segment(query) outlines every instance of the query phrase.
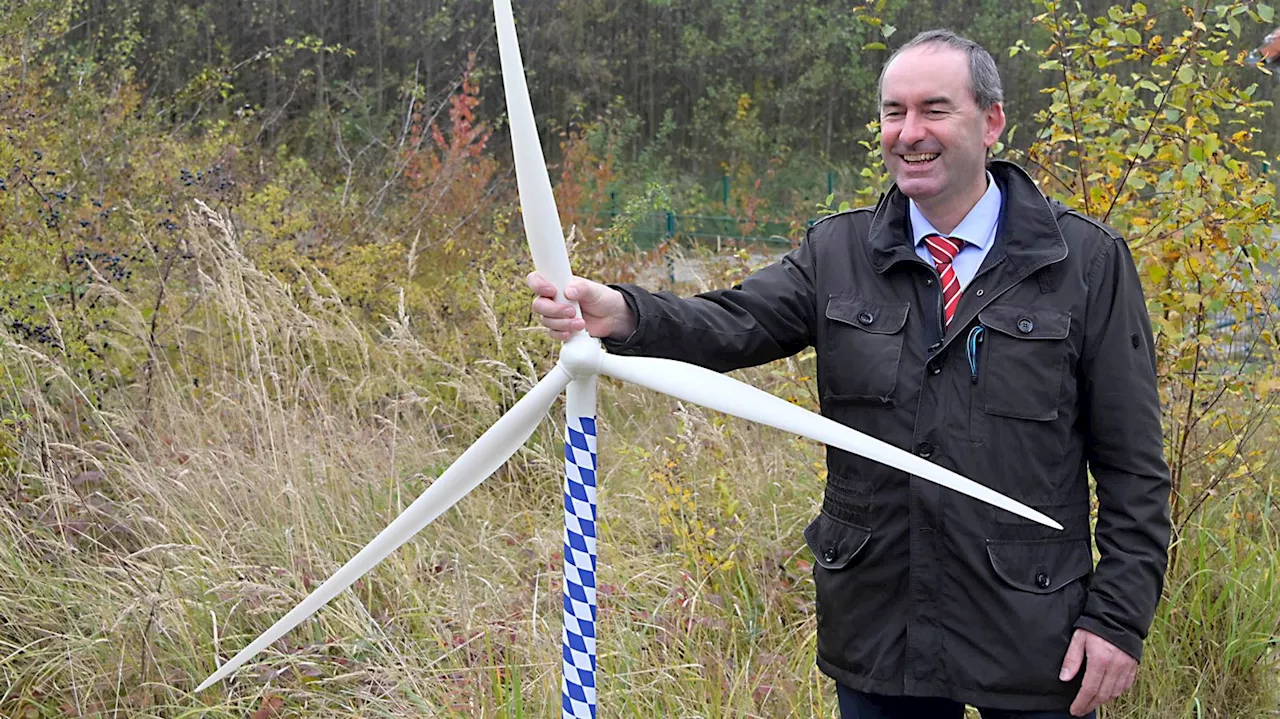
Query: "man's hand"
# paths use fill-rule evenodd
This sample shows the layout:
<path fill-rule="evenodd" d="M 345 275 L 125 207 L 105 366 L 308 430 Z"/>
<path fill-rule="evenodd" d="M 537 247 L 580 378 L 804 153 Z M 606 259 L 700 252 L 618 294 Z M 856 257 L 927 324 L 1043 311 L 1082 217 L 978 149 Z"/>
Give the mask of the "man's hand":
<path fill-rule="evenodd" d="M 1100 706 L 1115 699 L 1129 689 L 1135 679 L 1138 665 L 1137 660 L 1101 637 L 1082 629 L 1076 629 L 1074 633 L 1061 668 L 1060 677 L 1061 681 L 1069 681 L 1077 674 L 1083 660 L 1087 657 L 1087 667 L 1081 688 L 1069 710 L 1073 716 L 1083 716 Z"/>
<path fill-rule="evenodd" d="M 624 340 L 636 330 L 637 320 L 620 292 L 605 285 L 581 278 L 572 278 L 565 290 L 565 298 L 578 302 L 582 317 L 577 317 L 571 305 L 555 301 L 556 290 L 552 284 L 536 271 L 528 275 L 527 282 L 537 295 L 532 305 L 533 311 L 541 317 L 542 324 L 547 327 L 554 338 L 563 341 L 568 340 L 574 333 L 585 329 L 591 337 Z"/>

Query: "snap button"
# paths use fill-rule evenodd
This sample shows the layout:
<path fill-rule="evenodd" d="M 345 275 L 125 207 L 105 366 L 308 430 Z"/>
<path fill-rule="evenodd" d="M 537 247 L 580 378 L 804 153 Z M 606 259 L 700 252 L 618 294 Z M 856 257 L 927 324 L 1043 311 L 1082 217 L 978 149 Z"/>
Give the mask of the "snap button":
<path fill-rule="evenodd" d="M 943 343 L 940 341 L 935 343 L 928 348 L 928 351 L 932 353 L 938 351 L 942 347 Z"/>
<path fill-rule="evenodd" d="M 1047 589 L 1050 585 L 1050 578 L 1048 574 L 1044 572 L 1038 572 L 1035 578 L 1036 586 L 1042 589 Z"/>
<path fill-rule="evenodd" d="M 931 456 L 935 446 L 928 442 L 922 442 L 917 445 L 916 452 L 919 457 L 927 459 Z"/>
<path fill-rule="evenodd" d="M 984 290 L 980 289 L 979 289 L 975 292 L 976 296 L 980 297 L 984 295 Z"/>
<path fill-rule="evenodd" d="M 858 321 L 862 324 L 867 325 L 871 324 L 874 320 L 874 316 L 871 312 L 863 311 L 858 316 Z"/>
<path fill-rule="evenodd" d="M 1030 333 L 1034 328 L 1034 324 L 1032 320 L 1024 317 L 1018 321 L 1017 326 L 1020 332 L 1025 333 Z"/>
<path fill-rule="evenodd" d="M 829 563 L 834 562 L 837 557 L 837 551 L 833 548 L 829 547 L 824 550 L 823 555 L 824 560 Z"/>
<path fill-rule="evenodd" d="M 927 365 L 927 369 L 930 375 L 936 375 L 940 374 L 942 370 L 940 366 L 936 363 L 931 362 Z"/>

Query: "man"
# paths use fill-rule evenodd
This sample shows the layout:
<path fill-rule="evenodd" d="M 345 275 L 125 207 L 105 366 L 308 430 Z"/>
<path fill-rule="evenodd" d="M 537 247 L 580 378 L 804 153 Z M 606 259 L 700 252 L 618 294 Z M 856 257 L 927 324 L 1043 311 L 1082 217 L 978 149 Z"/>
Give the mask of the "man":
<path fill-rule="evenodd" d="M 818 664 L 835 679 L 843 718 L 961 717 L 966 703 L 992 718 L 1087 716 L 1130 687 L 1162 586 L 1169 535 L 1167 466 L 1164 461 L 1152 335 L 1137 274 L 1125 241 L 1112 230 L 1044 197 L 1020 167 L 986 158 L 1005 126 L 1001 85 L 993 60 L 984 49 L 947 31 L 921 33 L 892 56 L 880 79 L 881 149 L 895 183 L 876 206 L 837 214 L 812 226 L 803 245 L 735 287 L 684 299 L 627 285 L 609 287 L 576 278 L 565 293 L 580 303 L 582 316 L 553 300 L 554 290 L 535 272 L 529 279 L 543 323 L 561 340 L 584 328 L 614 352 L 670 357 L 723 371 L 771 361 L 814 346 L 822 414 L 977 480 L 1056 518 L 1066 530 L 1048 529 L 877 463 L 829 447 L 823 509 L 804 534 L 815 555 Z M 1098 565 L 1092 565 L 1088 471 L 1096 478 Z"/>
<path fill-rule="evenodd" d="M 1262 44 L 1251 52 L 1247 59 L 1249 63 L 1260 63 L 1269 69 L 1280 68 L 1280 26 L 1270 32 L 1263 40 Z"/>

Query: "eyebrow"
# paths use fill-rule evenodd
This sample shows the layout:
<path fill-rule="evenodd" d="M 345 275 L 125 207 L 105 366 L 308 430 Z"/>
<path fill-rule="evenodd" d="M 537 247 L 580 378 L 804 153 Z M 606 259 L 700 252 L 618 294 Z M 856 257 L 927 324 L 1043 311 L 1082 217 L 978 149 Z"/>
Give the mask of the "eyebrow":
<path fill-rule="evenodd" d="M 936 96 L 925 99 L 922 104 L 926 106 L 945 105 L 954 105 L 954 101 L 950 97 L 944 96 Z M 898 100 L 886 100 L 881 103 L 881 108 L 900 108 L 906 105 Z"/>

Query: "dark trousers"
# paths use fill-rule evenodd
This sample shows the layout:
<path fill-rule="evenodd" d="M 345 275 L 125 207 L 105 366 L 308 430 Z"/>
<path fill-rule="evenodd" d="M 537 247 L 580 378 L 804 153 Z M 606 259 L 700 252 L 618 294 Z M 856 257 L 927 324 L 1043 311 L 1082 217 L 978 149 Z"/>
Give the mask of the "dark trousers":
<path fill-rule="evenodd" d="M 841 719 L 963 719 L 965 705 L 950 700 L 924 697 L 897 697 L 868 694 L 856 691 L 844 685 L 836 683 Z M 983 719 L 1096 719 L 1096 712 L 1091 712 L 1083 718 L 1075 718 L 1068 712 L 1054 712 L 1002 710 L 978 707 Z"/>

